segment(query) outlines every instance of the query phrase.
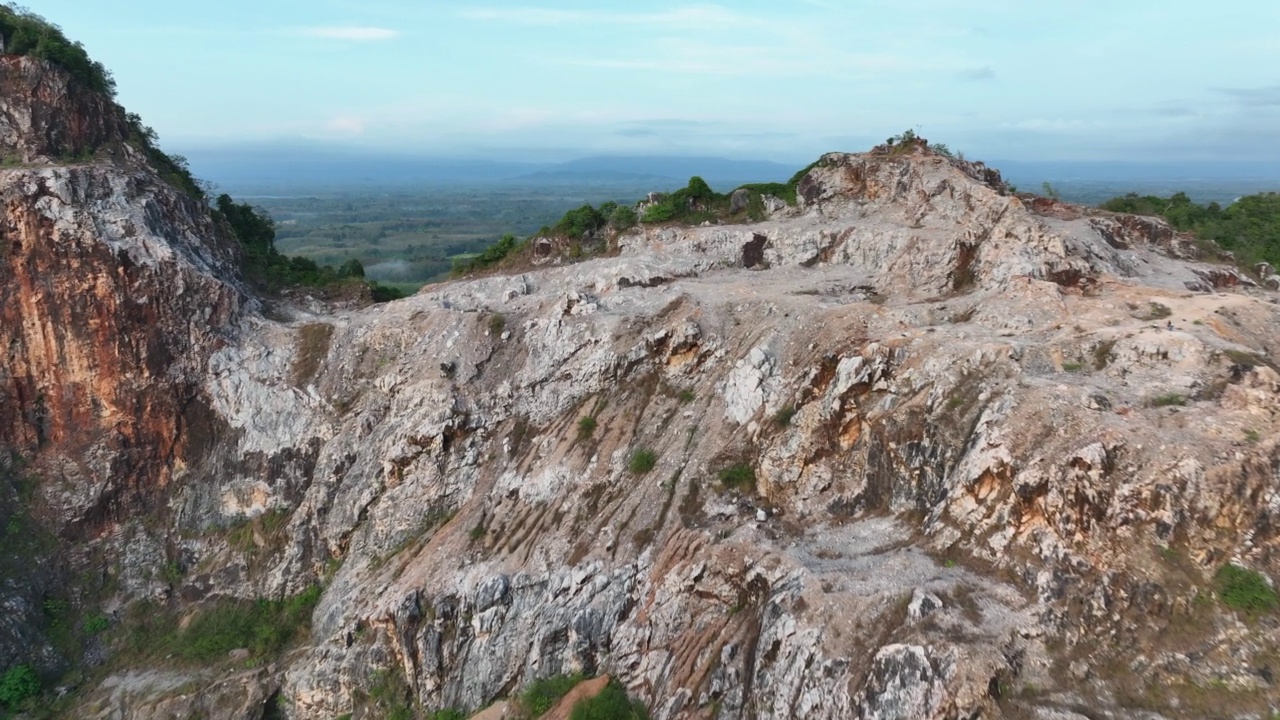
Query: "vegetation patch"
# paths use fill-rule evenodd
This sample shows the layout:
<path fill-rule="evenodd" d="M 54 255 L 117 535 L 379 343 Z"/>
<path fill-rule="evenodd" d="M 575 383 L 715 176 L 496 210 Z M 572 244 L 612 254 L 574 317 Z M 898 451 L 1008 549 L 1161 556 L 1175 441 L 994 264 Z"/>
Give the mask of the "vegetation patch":
<path fill-rule="evenodd" d="M 374 672 L 370 677 L 368 696 L 373 711 L 364 716 L 380 717 L 389 720 L 415 720 L 419 716 L 415 711 L 415 701 L 411 689 L 401 674 L 391 669 L 382 669 Z"/>
<path fill-rule="evenodd" d="M 259 662 L 278 655 L 309 632 L 311 615 L 320 597 L 321 587 L 313 586 L 297 595 L 281 600 L 260 599 L 256 601 L 225 599 L 206 604 L 181 628 L 174 616 L 153 605 L 139 604 L 126 622 L 120 624 L 115 642 L 119 658 L 125 661 L 172 656 L 195 664 L 207 664 L 225 659 L 232 650 L 247 649 L 253 662 Z"/>
<path fill-rule="evenodd" d="M 570 720 L 649 720 L 649 714 L 643 703 L 628 696 L 618 679 L 611 679 L 604 689 L 594 697 L 581 699 L 571 709 Z"/>
<path fill-rule="evenodd" d="M 774 414 L 773 419 L 774 424 L 779 427 L 785 427 L 790 425 L 797 411 L 796 407 L 788 405 L 779 410 Z"/>
<path fill-rule="evenodd" d="M 1267 366 L 1276 369 L 1274 365 L 1266 359 L 1254 353 L 1250 352 L 1233 349 L 1226 349 L 1222 351 L 1224 356 L 1230 360 L 1233 364 L 1243 368 L 1250 369 L 1261 366 Z"/>
<path fill-rule="evenodd" d="M 505 330 L 506 320 L 504 315 L 500 313 L 496 313 L 489 317 L 488 327 L 491 334 L 496 336 L 501 334 Z"/>
<path fill-rule="evenodd" d="M 637 450 L 632 454 L 628 462 L 628 469 L 632 474 L 639 475 L 645 474 L 652 470 L 656 465 L 657 455 L 651 450 L 646 448 Z"/>
<path fill-rule="evenodd" d="M 722 485 L 727 488 L 735 489 L 746 492 L 754 492 L 756 488 L 756 473 L 752 466 L 744 462 L 739 462 L 719 471 L 717 476 Z"/>
<path fill-rule="evenodd" d="M 544 714 L 575 687 L 586 678 L 581 672 L 568 675 L 558 675 L 533 681 L 521 694 L 519 701 L 522 708 L 532 718 L 537 718 Z"/>
<path fill-rule="evenodd" d="M 597 419 L 593 416 L 582 416 L 578 422 L 578 439 L 583 440 L 591 438 L 597 427 Z"/>
<path fill-rule="evenodd" d="M 1062 370 L 1069 373 L 1077 373 L 1084 370 L 1084 364 L 1080 362 L 1062 362 Z"/>
<path fill-rule="evenodd" d="M 519 242 L 514 235 L 506 234 L 497 242 L 473 257 L 458 258 L 454 261 L 452 273 L 456 276 L 485 269 L 498 264 L 523 247 L 527 243 Z"/>
<path fill-rule="evenodd" d="M 1204 206 L 1193 203 L 1185 193 L 1180 192 L 1166 198 L 1152 195 L 1143 196 L 1133 193 L 1106 201 L 1101 205 L 1102 209 L 1115 212 L 1162 217 L 1177 231 L 1193 233 L 1200 240 L 1211 243 L 1231 251 L 1237 261 L 1247 264 L 1264 261 L 1280 265 L 1280 242 L 1275 241 L 1280 235 L 1280 193 L 1268 192 L 1242 197 L 1224 208 L 1215 202 Z"/>
<path fill-rule="evenodd" d="M 1151 401 L 1151 406 L 1156 407 L 1183 406 L 1186 404 L 1186 397 L 1177 393 L 1166 393 L 1155 397 Z"/>
<path fill-rule="evenodd" d="M 1100 343 L 1093 349 L 1094 369 L 1100 371 L 1104 369 L 1109 364 L 1116 340 L 1107 340 Z"/>
<path fill-rule="evenodd" d="M 26 701 L 37 696 L 41 690 L 41 684 L 39 678 L 33 668 L 25 663 L 9 668 L 0 678 L 0 706 L 10 710 L 19 710 Z"/>
<path fill-rule="evenodd" d="M 1276 592 L 1261 574 L 1235 565 L 1228 564 L 1220 568 L 1215 575 L 1215 579 L 1218 595 L 1224 604 L 1233 609 L 1251 613 L 1269 612 L 1275 609 L 1280 602 Z"/>
<path fill-rule="evenodd" d="M 334 328 L 328 323 L 309 323 L 298 330 L 295 355 L 291 369 L 291 378 L 295 387 L 302 388 L 312 381 L 328 353 Z"/>
<path fill-rule="evenodd" d="M 222 221 L 240 245 L 242 252 L 242 270 L 247 278 L 265 289 L 274 290 L 291 287 L 307 287 L 337 291 L 344 286 L 364 286 L 376 303 L 405 297 L 398 289 L 364 280 L 365 269 L 358 259 L 352 258 L 336 268 L 329 265 L 319 265 L 313 260 L 300 256 L 289 257 L 280 253 L 275 246 L 276 232 L 275 223 L 267 213 L 246 203 L 237 203 L 226 193 L 217 198 L 213 211 L 215 219 Z"/>

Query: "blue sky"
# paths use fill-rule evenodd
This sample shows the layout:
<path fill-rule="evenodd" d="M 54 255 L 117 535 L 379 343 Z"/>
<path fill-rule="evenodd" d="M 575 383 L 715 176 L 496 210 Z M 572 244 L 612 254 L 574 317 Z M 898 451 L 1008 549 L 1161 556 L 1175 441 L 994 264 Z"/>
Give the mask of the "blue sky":
<path fill-rule="evenodd" d="M 1068 3 L 1037 0 L 785 0 L 708 3 L 650 2 L 437 2 L 398 0 L 226 0 L 216 3 L 181 0 L 26 0 L 29 8 L 61 26 L 115 73 L 121 104 L 142 115 L 171 150 L 260 142 L 312 142 L 437 155 L 553 159 L 603 153 L 716 155 L 797 162 L 829 150 L 860 150 L 908 127 L 974 156 L 1023 159 L 1280 160 L 1280 1 L 1078 0 Z"/>

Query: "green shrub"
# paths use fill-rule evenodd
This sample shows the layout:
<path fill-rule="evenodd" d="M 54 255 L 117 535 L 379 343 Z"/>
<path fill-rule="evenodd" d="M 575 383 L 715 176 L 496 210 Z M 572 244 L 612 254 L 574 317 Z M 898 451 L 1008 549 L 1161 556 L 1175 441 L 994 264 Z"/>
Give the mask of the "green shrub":
<path fill-rule="evenodd" d="M 608 218 L 589 204 L 567 212 L 552 229 L 554 234 L 574 239 L 580 239 L 601 229 L 607 224 Z"/>
<path fill-rule="evenodd" d="M 609 218 L 609 224 L 617 231 L 625 231 L 635 226 L 638 222 L 638 217 L 634 208 L 630 206 L 622 205 L 613 210 Z"/>
<path fill-rule="evenodd" d="M 453 708 L 448 708 L 434 712 L 428 716 L 428 720 L 467 720 L 468 714 L 460 710 Z"/>
<path fill-rule="evenodd" d="M 578 437 L 585 440 L 591 437 L 597 427 L 597 421 L 595 417 L 591 416 L 583 416 L 578 423 Z"/>
<path fill-rule="evenodd" d="M 693 390 L 685 389 L 678 392 L 677 397 L 678 401 L 683 404 L 688 404 L 697 398 Z"/>
<path fill-rule="evenodd" d="M 1069 373 L 1074 373 L 1082 371 L 1084 368 L 1084 364 L 1080 362 L 1062 362 L 1062 370 Z"/>
<path fill-rule="evenodd" d="M 787 406 L 774 413 L 773 420 L 774 424 L 780 427 L 785 427 L 790 425 L 797 411 L 794 406 Z"/>
<path fill-rule="evenodd" d="M 646 708 L 640 701 L 629 698 L 624 688 L 616 679 L 611 679 L 602 691 L 595 696 L 578 701 L 571 710 L 570 720 L 649 720 L 649 715 Z"/>
<path fill-rule="evenodd" d="M 497 264 L 509 256 L 524 247 L 525 243 L 517 241 L 514 235 L 508 234 L 473 258 L 455 260 L 453 268 L 453 274 L 458 275 L 486 268 Z"/>
<path fill-rule="evenodd" d="M 0 678 L 0 705 L 15 708 L 26 700 L 39 694 L 41 687 L 39 679 L 33 668 L 25 663 L 9 668 Z"/>
<path fill-rule="evenodd" d="M 728 196 L 715 193 L 701 177 L 693 176 L 685 188 L 678 190 L 646 209 L 642 222 L 653 223 L 670 221 L 699 222 L 727 213 L 728 205 Z"/>
<path fill-rule="evenodd" d="M 793 206 L 797 204 L 797 183 L 811 167 L 800 173 L 788 183 L 759 183 L 743 184 L 740 188 L 746 189 L 759 196 L 761 202 L 760 209 L 763 210 L 762 196 L 769 195 L 776 197 Z"/>
<path fill-rule="evenodd" d="M 520 703 L 523 708 L 534 719 L 544 714 L 550 709 L 573 688 L 585 679 L 581 672 L 570 675 L 559 675 L 536 680 L 525 689 L 520 698 Z"/>
<path fill-rule="evenodd" d="M 487 531 L 482 523 L 477 523 L 469 532 L 469 537 L 473 542 L 478 541 L 486 535 Z"/>
<path fill-rule="evenodd" d="M 1153 407 L 1182 406 L 1186 405 L 1186 399 L 1183 395 L 1176 393 L 1167 393 L 1158 396 L 1152 399 L 1151 403 Z"/>
<path fill-rule="evenodd" d="M 756 475 L 753 467 L 743 462 L 739 462 L 727 468 L 722 469 L 718 474 L 718 478 L 725 487 L 749 491 L 754 491 L 756 484 Z"/>
<path fill-rule="evenodd" d="M 632 454 L 628 463 L 628 469 L 633 474 L 640 475 L 648 473 L 656 464 L 657 455 L 651 450 L 647 449 L 639 449 Z"/>
<path fill-rule="evenodd" d="M 1280 602 L 1275 591 L 1261 574 L 1235 565 L 1228 564 L 1220 568 L 1214 576 L 1220 598 L 1224 604 L 1233 609 L 1251 613 L 1268 612 L 1275 609 Z"/>
<path fill-rule="evenodd" d="M 91 635 L 96 635 L 101 633 L 108 629 L 110 625 L 109 620 L 104 614 L 99 613 L 87 617 L 84 622 L 84 631 Z"/>
<path fill-rule="evenodd" d="M 493 335 L 500 335 L 505 328 L 505 316 L 500 313 L 496 313 L 490 317 L 488 325 L 490 333 Z"/>

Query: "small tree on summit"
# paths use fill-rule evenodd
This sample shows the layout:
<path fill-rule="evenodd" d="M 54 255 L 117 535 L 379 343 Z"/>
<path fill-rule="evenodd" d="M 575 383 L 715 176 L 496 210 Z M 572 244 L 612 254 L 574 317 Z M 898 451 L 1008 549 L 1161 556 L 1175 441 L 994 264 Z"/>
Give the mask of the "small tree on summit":
<path fill-rule="evenodd" d="M 338 278 L 365 278 L 365 270 L 359 259 L 355 258 L 351 258 L 338 267 L 337 274 Z"/>

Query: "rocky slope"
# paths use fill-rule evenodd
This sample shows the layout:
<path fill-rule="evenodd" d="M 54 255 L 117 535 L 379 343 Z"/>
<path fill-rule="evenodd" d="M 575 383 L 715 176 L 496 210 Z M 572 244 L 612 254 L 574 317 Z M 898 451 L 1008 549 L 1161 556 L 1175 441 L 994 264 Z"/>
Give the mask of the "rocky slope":
<path fill-rule="evenodd" d="M 442 285 L 405 300 L 353 312 L 295 309 L 268 319 L 238 291 L 233 254 L 204 209 L 165 185 L 130 151 L 71 166 L 26 140 L 5 145 L 27 162 L 0 172 L 4 204 L 0 331 L 6 343 L 0 440 L 32 460 L 45 513 L 78 557 L 100 557 L 113 581 L 106 606 L 121 627 L 138 601 L 158 598 L 183 612 L 219 597 L 284 597 L 323 584 L 309 642 L 261 667 L 119 667 L 79 689 L 75 717 L 371 716 L 372 684 L 398 677 L 424 712 L 449 706 L 476 712 L 537 678 L 574 670 L 616 676 L 660 718 L 1263 717 L 1280 705 L 1274 681 L 1280 636 L 1274 616 L 1236 614 L 1213 595 L 1213 574 L 1229 562 L 1275 577 L 1280 377 L 1274 369 L 1278 297 L 1156 222 L 1008 195 L 994 172 L 917 149 L 824 157 L 800 182 L 798 208 L 775 206 L 766 222 L 692 228 L 647 226 L 618 238 L 616 255 Z M 40 71 L 6 58 L 4 87 Z M 22 106 L 0 113 L 24 129 Z"/>

